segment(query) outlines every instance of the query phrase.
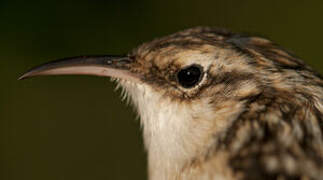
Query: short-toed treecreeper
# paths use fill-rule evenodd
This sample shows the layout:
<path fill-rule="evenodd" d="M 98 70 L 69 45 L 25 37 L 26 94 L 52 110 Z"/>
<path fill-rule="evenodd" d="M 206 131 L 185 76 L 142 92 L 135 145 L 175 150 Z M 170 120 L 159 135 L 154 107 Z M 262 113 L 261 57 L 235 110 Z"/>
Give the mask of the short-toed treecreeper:
<path fill-rule="evenodd" d="M 301 60 L 270 41 L 263 38 L 233 33 L 222 29 L 203 27 L 198 27 L 176 33 L 141 45 L 126 55 L 122 56 L 103 55 L 99 56 L 81 56 L 54 61 L 34 68 L 23 75 L 20 79 L 43 75 L 58 75 L 75 74 L 105 76 L 114 78 L 135 107 L 140 117 L 143 128 L 143 136 L 148 156 L 149 180 L 166 180 L 185 179 L 189 180 L 274 179 L 323 179 L 323 140 L 322 136 L 323 126 L 323 83 L 322 76 L 315 72 Z"/>

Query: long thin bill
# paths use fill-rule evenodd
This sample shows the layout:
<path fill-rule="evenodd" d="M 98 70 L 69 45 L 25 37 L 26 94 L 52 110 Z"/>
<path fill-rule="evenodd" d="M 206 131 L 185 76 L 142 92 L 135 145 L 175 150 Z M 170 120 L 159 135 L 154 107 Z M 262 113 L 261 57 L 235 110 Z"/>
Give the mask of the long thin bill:
<path fill-rule="evenodd" d="M 133 60 L 126 56 L 118 56 L 104 55 L 102 56 L 83 56 L 67 58 L 62 59 L 50 62 L 33 68 L 22 75 L 19 79 L 20 80 L 28 78 L 37 76 L 54 75 L 85 75 L 104 76 L 117 78 L 129 80 L 134 81 L 139 81 L 139 77 L 135 74 L 134 74 L 129 71 Z"/>

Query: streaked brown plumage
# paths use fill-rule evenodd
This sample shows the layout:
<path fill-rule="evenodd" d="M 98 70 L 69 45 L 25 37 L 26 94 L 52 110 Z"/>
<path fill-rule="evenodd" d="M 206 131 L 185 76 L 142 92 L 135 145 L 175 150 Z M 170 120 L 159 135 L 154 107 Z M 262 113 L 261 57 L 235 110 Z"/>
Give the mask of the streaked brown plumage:
<path fill-rule="evenodd" d="M 126 95 L 131 98 L 141 117 L 149 163 L 149 175 L 151 179 L 323 179 L 323 78 L 302 61 L 268 40 L 258 37 L 236 34 L 226 30 L 204 27 L 196 27 L 141 45 L 126 56 L 130 62 L 119 69 L 136 76 L 139 82 L 133 82 L 115 75 L 108 75 L 118 78 L 118 82 L 124 88 Z M 202 74 L 196 85 L 185 88 L 180 82 L 179 72 L 183 69 L 192 65 L 202 70 Z M 47 73 L 42 69 L 37 69 L 22 77 L 32 76 Z"/>

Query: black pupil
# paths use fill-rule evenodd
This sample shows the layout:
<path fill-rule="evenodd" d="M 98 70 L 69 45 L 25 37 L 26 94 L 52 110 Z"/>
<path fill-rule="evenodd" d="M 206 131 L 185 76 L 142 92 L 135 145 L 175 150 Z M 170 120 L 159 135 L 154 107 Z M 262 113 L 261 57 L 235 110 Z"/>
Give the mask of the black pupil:
<path fill-rule="evenodd" d="M 194 86 L 200 81 L 202 72 L 201 73 L 201 68 L 195 65 L 193 65 L 189 67 L 183 69 L 178 72 L 177 77 L 179 84 L 185 88 L 190 88 Z"/>

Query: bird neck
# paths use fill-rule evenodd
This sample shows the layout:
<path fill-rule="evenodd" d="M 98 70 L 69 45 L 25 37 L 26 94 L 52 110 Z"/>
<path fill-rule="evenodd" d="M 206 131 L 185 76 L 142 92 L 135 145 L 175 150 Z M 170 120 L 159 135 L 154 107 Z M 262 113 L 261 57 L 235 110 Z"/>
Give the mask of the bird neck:
<path fill-rule="evenodd" d="M 214 142 L 216 134 L 230 125 L 232 120 L 241 112 L 240 104 L 235 102 L 228 102 L 228 104 L 220 107 L 215 111 L 214 104 L 210 103 L 210 99 L 200 99 L 189 103 L 185 101 L 177 101 L 158 92 L 149 86 L 145 85 L 132 84 L 128 82 L 120 83 L 125 90 L 126 96 L 131 97 L 133 103 L 137 110 L 140 117 L 143 128 L 144 140 L 148 155 L 149 173 L 150 179 L 176 179 L 185 166 L 195 159 L 205 155 L 208 149 Z"/>

